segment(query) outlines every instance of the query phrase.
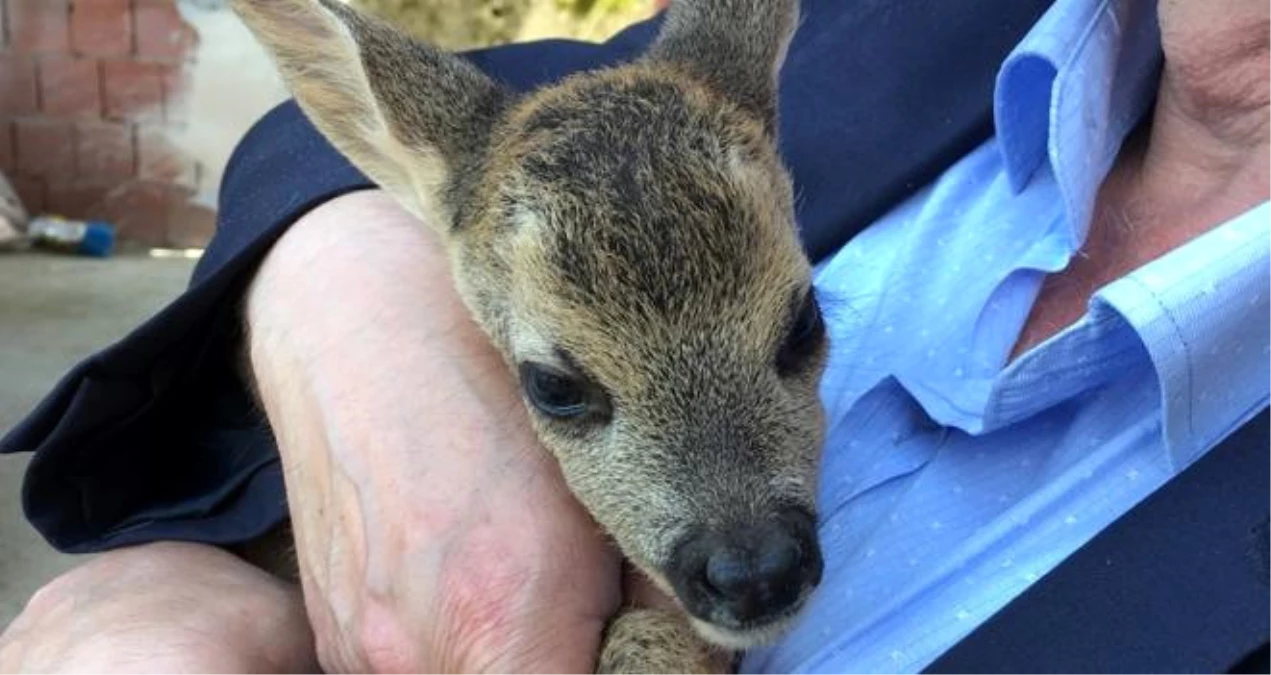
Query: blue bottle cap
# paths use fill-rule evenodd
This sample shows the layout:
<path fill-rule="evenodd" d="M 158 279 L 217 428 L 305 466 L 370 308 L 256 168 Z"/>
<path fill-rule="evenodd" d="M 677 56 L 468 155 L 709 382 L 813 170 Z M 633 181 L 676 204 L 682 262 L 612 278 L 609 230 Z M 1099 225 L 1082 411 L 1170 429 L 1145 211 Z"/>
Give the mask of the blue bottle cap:
<path fill-rule="evenodd" d="M 115 231 L 112 225 L 102 222 L 88 222 L 83 240 L 79 244 L 78 250 L 79 254 L 95 257 L 107 257 L 112 254 L 115 242 Z"/>

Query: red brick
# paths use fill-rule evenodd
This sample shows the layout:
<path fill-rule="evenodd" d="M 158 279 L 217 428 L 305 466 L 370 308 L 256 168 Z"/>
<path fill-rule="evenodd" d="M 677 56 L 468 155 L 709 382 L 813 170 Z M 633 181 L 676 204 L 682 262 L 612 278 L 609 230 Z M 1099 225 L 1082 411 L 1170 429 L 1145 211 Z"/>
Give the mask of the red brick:
<path fill-rule="evenodd" d="M 161 118 L 163 98 L 162 67 L 156 64 L 127 61 L 108 61 L 103 63 L 104 100 L 106 117 L 113 119 L 155 120 Z"/>
<path fill-rule="evenodd" d="M 28 215 L 35 216 L 45 213 L 45 183 L 43 179 L 23 176 L 13 176 L 9 180 L 19 196 Z"/>
<path fill-rule="evenodd" d="M 132 178 L 135 174 L 134 142 L 132 125 L 127 124 L 103 122 L 80 124 L 76 131 L 76 142 L 77 174 L 81 176 L 126 179 Z"/>
<path fill-rule="evenodd" d="M 74 172 L 74 134 L 71 126 L 63 123 L 38 120 L 18 120 L 16 124 L 16 151 L 18 171 L 23 174 L 33 176 L 49 176 L 65 179 L 70 178 Z"/>
<path fill-rule="evenodd" d="M 163 67 L 162 72 L 164 118 L 167 123 L 175 125 L 183 124 L 189 122 L 189 106 L 188 102 L 189 80 L 189 74 L 183 65 L 171 65 Z"/>
<path fill-rule="evenodd" d="M 0 56 L 0 115 L 17 116 L 34 114 L 37 110 L 38 97 L 37 93 L 35 69 L 30 58 L 23 56 Z"/>
<path fill-rule="evenodd" d="M 160 127 L 142 126 L 138 131 L 138 175 L 141 179 L 168 183 L 190 188 L 197 188 L 197 168 L 194 161 L 171 142 L 168 131 Z"/>
<path fill-rule="evenodd" d="M 78 179 L 71 181 L 51 181 L 47 188 L 47 198 L 48 210 L 67 218 L 89 220 L 103 219 L 106 197 L 119 183 L 91 180 Z"/>
<path fill-rule="evenodd" d="M 8 28 L 11 39 L 11 47 L 16 51 L 24 53 L 55 54 L 66 54 L 69 50 L 69 8 L 66 0 L 8 0 Z"/>
<path fill-rule="evenodd" d="M 97 217 L 112 223 L 117 227 L 120 237 L 145 244 L 157 246 L 165 244 L 169 197 L 176 189 L 160 184 L 133 181 L 119 185 L 108 192 L 104 199 L 100 213 Z"/>
<path fill-rule="evenodd" d="M 174 194 L 170 203 L 166 241 L 169 246 L 180 248 L 201 248 L 206 246 L 211 239 L 216 227 L 216 217 L 215 212 L 201 205 L 190 203 L 188 194 Z"/>
<path fill-rule="evenodd" d="M 197 41 L 197 34 L 183 20 L 178 11 L 174 0 L 137 0 L 134 15 L 137 53 L 143 57 L 179 60 L 185 57 Z"/>
<path fill-rule="evenodd" d="M 44 59 L 39 65 L 40 100 L 42 111 L 48 115 L 66 117 L 101 117 L 100 69 L 96 60 L 71 59 Z"/>
<path fill-rule="evenodd" d="M 7 122 L 0 122 L 0 170 L 7 174 L 12 174 L 16 166 L 15 154 L 13 144 L 13 123 Z"/>
<path fill-rule="evenodd" d="M 129 0 L 75 0 L 71 6 L 70 23 L 70 34 L 74 51 L 81 54 L 95 56 L 124 56 L 132 53 L 132 20 Z"/>

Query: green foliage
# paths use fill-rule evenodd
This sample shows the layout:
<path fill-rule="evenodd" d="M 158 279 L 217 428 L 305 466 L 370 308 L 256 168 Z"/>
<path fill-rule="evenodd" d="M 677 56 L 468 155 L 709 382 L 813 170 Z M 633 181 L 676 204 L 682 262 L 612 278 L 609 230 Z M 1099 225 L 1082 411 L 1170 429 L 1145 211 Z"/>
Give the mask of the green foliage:
<path fill-rule="evenodd" d="M 584 17 L 590 15 L 594 12 L 608 13 L 628 11 L 637 5 L 638 0 L 555 0 L 557 6 L 580 17 Z"/>
<path fill-rule="evenodd" d="M 424 41 L 444 49 L 458 50 L 504 43 L 523 37 L 527 18 L 537 10 L 551 9 L 545 20 L 543 12 L 537 12 L 538 19 L 527 39 L 557 36 L 599 40 L 640 18 L 650 5 L 650 0 L 349 0 L 353 5 L 389 19 Z"/>
<path fill-rule="evenodd" d="M 462 49 L 511 41 L 534 0 L 352 0 L 354 5 L 391 20 L 425 41 L 445 49 Z"/>

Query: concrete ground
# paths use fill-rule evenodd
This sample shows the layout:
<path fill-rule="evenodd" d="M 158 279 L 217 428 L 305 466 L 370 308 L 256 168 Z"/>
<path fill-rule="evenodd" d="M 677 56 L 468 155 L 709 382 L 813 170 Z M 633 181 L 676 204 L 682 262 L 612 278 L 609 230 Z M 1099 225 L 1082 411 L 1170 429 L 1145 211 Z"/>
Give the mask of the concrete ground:
<path fill-rule="evenodd" d="M 7 431 L 31 410 L 65 372 L 83 358 L 117 340 L 173 298 L 186 284 L 195 261 L 181 258 L 156 259 L 140 254 L 121 255 L 105 260 L 30 254 L 0 254 L 0 435 Z M 9 624 L 35 590 L 60 572 L 81 561 L 75 557 L 58 554 L 28 524 L 21 513 L 20 486 L 27 456 L 0 456 L 0 629 Z"/>

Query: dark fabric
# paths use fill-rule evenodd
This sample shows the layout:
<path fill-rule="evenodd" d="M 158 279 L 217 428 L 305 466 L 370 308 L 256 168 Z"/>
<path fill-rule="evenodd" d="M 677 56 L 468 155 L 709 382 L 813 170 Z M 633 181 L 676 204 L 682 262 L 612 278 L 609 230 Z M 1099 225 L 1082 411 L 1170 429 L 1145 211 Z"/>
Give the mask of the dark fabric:
<path fill-rule="evenodd" d="M 926 669 L 930 673 L 1183 673 L 1254 672 L 1251 668 L 1265 668 L 1271 605 L 1271 590 L 1268 586 L 1267 530 L 1271 442 L 1268 435 L 1268 412 L 1264 412 L 1105 530 Z"/>
<path fill-rule="evenodd" d="M 274 447 L 265 433 L 252 434 L 240 419 L 251 406 L 235 371 L 238 300 L 253 268 L 286 226 L 314 206 L 350 190 L 369 187 L 369 183 L 315 134 L 301 129 L 293 106 L 285 106 L 252 129 L 231 159 L 222 189 L 217 233 L 195 271 L 190 289 L 128 336 L 75 367 L 33 413 L 0 441 L 4 452 L 35 450 L 23 487 L 23 503 L 29 520 L 56 548 L 69 552 L 84 552 L 159 539 L 197 540 L 220 544 L 259 534 L 279 520 L 282 488 Z M 227 418 L 251 440 L 247 444 L 225 443 L 231 434 L 217 425 Z"/>
<path fill-rule="evenodd" d="M 288 102 L 270 113 L 251 130 L 231 158 L 222 190 L 218 229 L 186 292 L 124 340 L 88 358 L 64 378 L 40 406 L 0 442 L 0 452 L 36 452 L 24 485 L 23 502 L 30 521 L 57 549 L 82 553 L 155 539 L 187 539 L 226 544 L 256 536 L 284 517 L 285 505 L 274 445 L 234 372 L 238 303 L 244 286 L 264 254 L 289 225 L 314 206 L 345 192 L 370 187 L 366 179 L 336 154 Z M 990 135 L 992 85 L 999 62 L 1050 4 L 1050 0 L 850 0 L 804 0 L 804 17 L 783 70 L 781 101 L 782 150 L 797 183 L 799 224 L 811 256 L 821 259 Z M 649 42 L 659 23 L 655 20 L 634 26 L 603 45 L 550 41 L 473 52 L 467 56 L 492 76 L 522 91 L 573 72 L 631 59 Z"/>

